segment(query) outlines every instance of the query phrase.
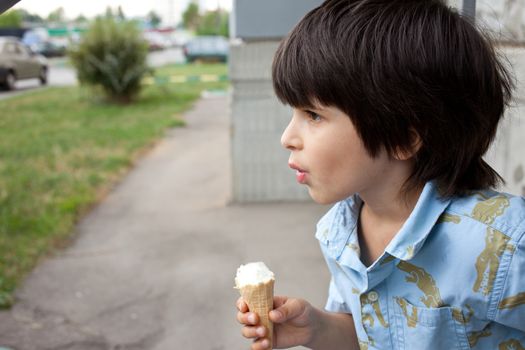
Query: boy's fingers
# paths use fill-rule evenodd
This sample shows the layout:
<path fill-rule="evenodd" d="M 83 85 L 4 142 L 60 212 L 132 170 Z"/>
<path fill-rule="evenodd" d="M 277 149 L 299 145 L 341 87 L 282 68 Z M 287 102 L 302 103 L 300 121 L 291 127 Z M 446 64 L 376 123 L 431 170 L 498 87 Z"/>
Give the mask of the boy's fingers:
<path fill-rule="evenodd" d="M 240 312 L 246 312 L 248 311 L 248 307 L 246 303 L 242 297 L 241 297 L 237 300 L 236 305 L 237 307 Z"/>
<path fill-rule="evenodd" d="M 238 312 L 237 314 L 237 318 L 238 322 L 244 325 L 257 325 L 259 322 L 259 318 L 257 314 L 248 312 L 244 313 L 242 312 Z"/>
<path fill-rule="evenodd" d="M 241 331 L 242 335 L 246 338 L 261 338 L 265 336 L 266 336 L 266 328 L 262 326 L 253 327 L 249 326 L 245 327 L 243 327 Z"/>
<path fill-rule="evenodd" d="M 268 339 L 264 338 L 264 339 L 257 340 L 252 344 L 251 349 L 254 350 L 262 350 L 269 349 L 270 347 L 270 343 Z"/>
<path fill-rule="evenodd" d="M 269 317 L 272 322 L 281 323 L 299 316 L 303 313 L 305 309 L 304 307 L 304 303 L 297 299 L 287 299 L 284 304 L 271 311 L 270 312 Z"/>
<path fill-rule="evenodd" d="M 284 296 L 274 296 L 273 307 L 275 309 L 285 304 L 288 299 L 288 297 Z"/>

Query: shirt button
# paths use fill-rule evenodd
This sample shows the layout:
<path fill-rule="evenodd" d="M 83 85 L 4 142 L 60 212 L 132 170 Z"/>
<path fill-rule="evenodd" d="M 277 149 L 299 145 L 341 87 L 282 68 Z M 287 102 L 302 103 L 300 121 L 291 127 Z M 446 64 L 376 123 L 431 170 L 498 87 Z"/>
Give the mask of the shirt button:
<path fill-rule="evenodd" d="M 376 302 L 379 298 L 379 296 L 377 292 L 376 291 L 372 291 L 368 293 L 368 300 L 371 302 Z"/>

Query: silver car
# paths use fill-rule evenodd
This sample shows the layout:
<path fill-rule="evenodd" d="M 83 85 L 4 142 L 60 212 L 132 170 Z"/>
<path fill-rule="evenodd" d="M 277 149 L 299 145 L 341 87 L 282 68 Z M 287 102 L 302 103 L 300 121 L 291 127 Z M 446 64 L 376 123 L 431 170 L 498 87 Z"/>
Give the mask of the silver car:
<path fill-rule="evenodd" d="M 46 58 L 40 55 L 34 53 L 18 39 L 14 37 L 0 37 L 0 83 L 5 89 L 10 90 L 14 89 L 16 80 L 37 78 L 42 85 L 47 84 L 48 74 L 48 64 Z"/>
<path fill-rule="evenodd" d="M 197 36 L 187 42 L 183 47 L 183 52 L 186 58 L 187 62 L 204 61 L 214 61 L 227 62 L 229 51 L 229 42 L 225 37 L 219 36 Z"/>

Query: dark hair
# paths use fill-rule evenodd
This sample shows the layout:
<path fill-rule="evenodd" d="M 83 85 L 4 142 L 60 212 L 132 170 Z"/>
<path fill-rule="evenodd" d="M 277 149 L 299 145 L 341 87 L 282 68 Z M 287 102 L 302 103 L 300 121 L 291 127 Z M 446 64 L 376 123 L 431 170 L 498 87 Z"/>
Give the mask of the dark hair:
<path fill-rule="evenodd" d="M 415 166 L 403 189 L 408 190 L 434 179 L 441 196 L 463 195 L 471 191 L 495 186 L 504 181 L 482 158 L 495 136 L 498 123 L 510 101 L 514 84 L 512 76 L 500 60 L 487 35 L 478 30 L 472 22 L 438 0 L 328 0 L 306 15 L 280 44 L 274 59 L 272 72 L 274 89 L 281 102 L 299 108 L 314 108 L 316 103 L 326 106 L 334 106 L 349 115 L 369 154 L 375 157 L 383 146 L 392 157 L 398 150 L 411 150 L 415 130 L 423 145 L 414 156 Z"/>

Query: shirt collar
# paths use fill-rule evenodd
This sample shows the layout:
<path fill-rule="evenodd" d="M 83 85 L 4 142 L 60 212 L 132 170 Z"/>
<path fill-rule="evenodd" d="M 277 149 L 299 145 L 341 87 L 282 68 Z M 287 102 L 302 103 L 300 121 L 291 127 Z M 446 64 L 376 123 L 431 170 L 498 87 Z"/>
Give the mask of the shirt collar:
<path fill-rule="evenodd" d="M 429 234 L 441 215 L 449 205 L 451 199 L 442 199 L 437 192 L 435 185 L 431 182 L 427 182 L 412 212 L 399 231 L 385 249 L 385 252 L 394 257 L 403 260 L 411 260 L 421 248 Z M 355 257 L 359 260 L 357 229 L 358 218 L 363 201 L 358 194 L 354 195 L 338 203 L 322 218 L 318 224 L 316 235 L 317 239 L 324 244 L 327 253 L 335 259 L 340 257 L 345 247 L 350 246 L 356 248 Z"/>
<path fill-rule="evenodd" d="M 413 258 L 422 247 L 432 229 L 435 225 L 441 215 L 448 206 L 451 200 L 440 197 L 433 182 L 427 182 L 422 191 L 414 209 L 399 231 L 385 249 L 386 252 L 395 257 L 402 260 L 409 260 Z"/>

